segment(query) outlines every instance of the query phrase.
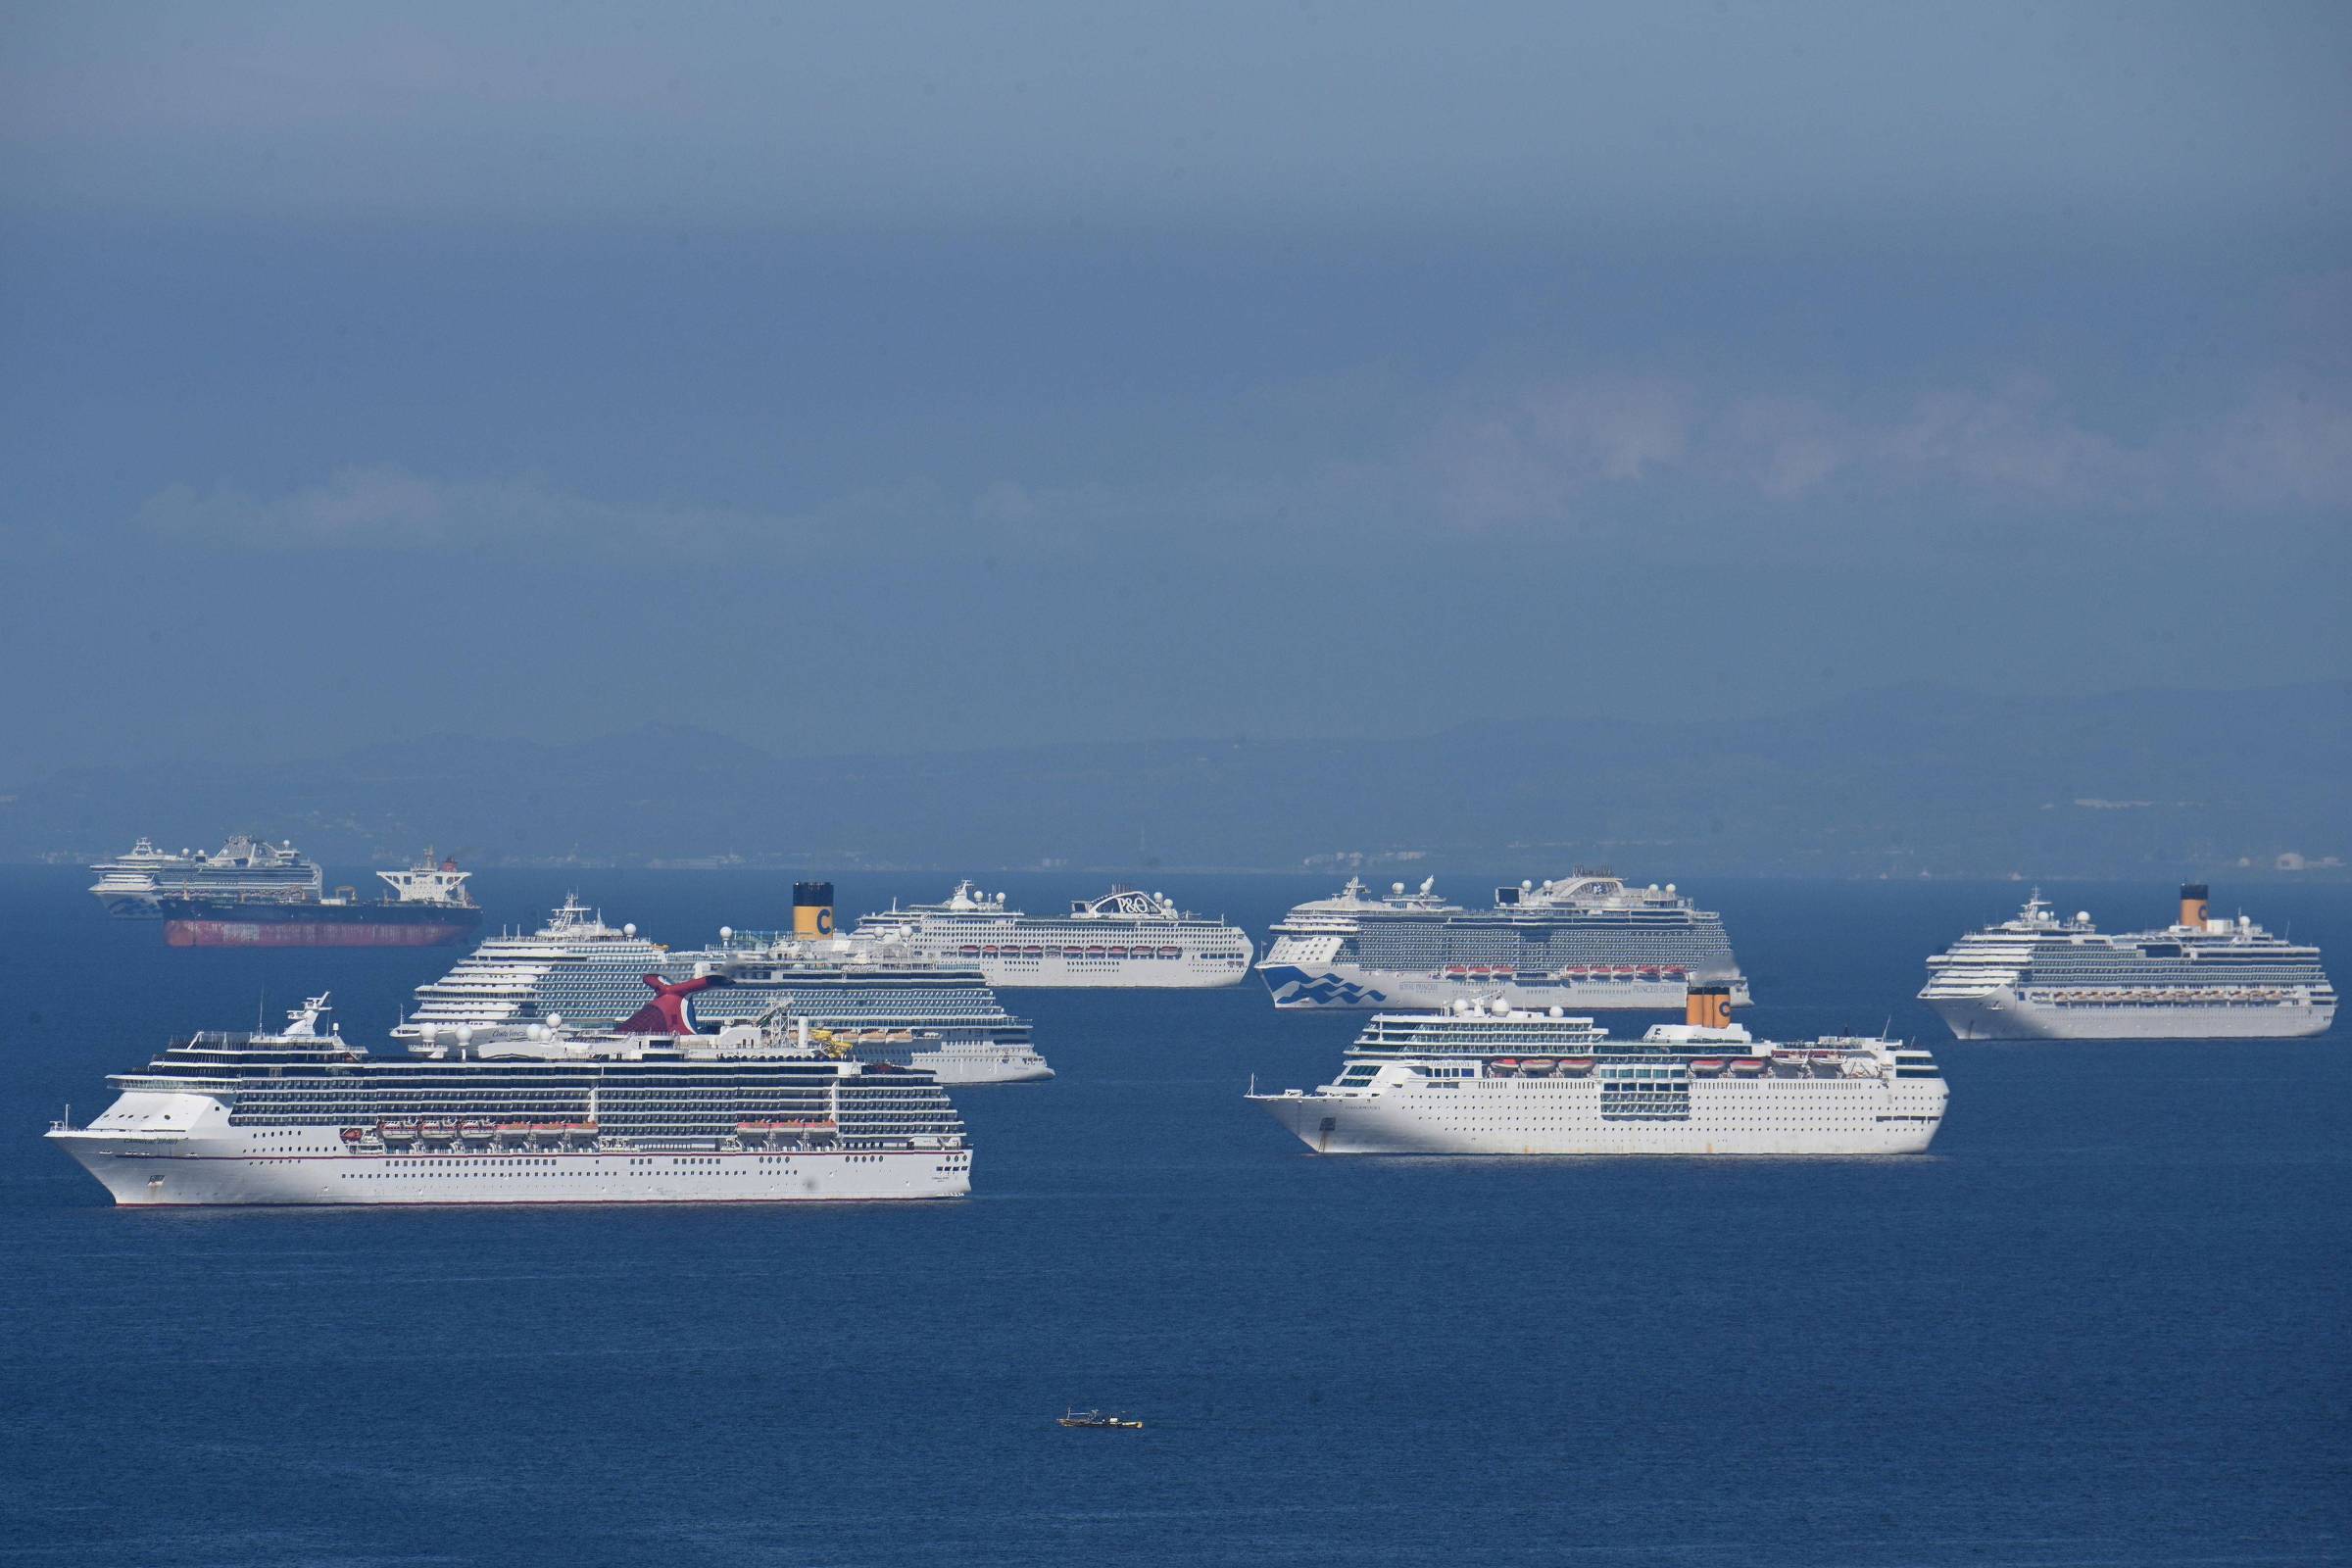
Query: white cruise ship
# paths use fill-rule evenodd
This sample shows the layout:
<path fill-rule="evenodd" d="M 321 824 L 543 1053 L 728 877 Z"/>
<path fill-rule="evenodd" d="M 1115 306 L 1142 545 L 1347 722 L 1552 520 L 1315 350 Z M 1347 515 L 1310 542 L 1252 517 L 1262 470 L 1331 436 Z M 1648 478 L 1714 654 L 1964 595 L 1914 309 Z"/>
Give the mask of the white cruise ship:
<path fill-rule="evenodd" d="M 1433 877 L 1411 892 L 1400 881 L 1379 898 L 1352 877 L 1336 897 L 1301 903 L 1272 927 L 1273 944 L 1257 966 L 1278 1008 L 1439 1007 L 1469 994 L 1498 994 L 1511 1005 L 1593 1010 L 1680 1008 L 1690 983 L 1726 983 L 1737 1005 L 1750 1000 L 1718 913 L 1699 909 L 1672 885 L 1636 887 L 1605 873 L 1580 872 L 1569 877 L 1496 888 L 1493 907 L 1470 910 L 1437 896 Z"/>
<path fill-rule="evenodd" d="M 566 1203 L 570 1202 L 872 1200 L 957 1197 L 968 1193 L 971 1153 L 956 1109 L 927 1074 L 816 1056 L 781 1019 L 729 1027 L 716 1035 L 569 1034 L 537 1026 L 474 1038 L 462 1050 L 420 1045 L 409 1058 L 373 1057 L 318 1026 L 328 999 L 320 995 L 294 1011 L 280 1034 L 204 1033 L 173 1043 L 143 1069 L 110 1076 L 120 1098 L 85 1127 L 60 1121 L 47 1133 L 125 1205 Z"/>
<path fill-rule="evenodd" d="M 1638 1041 L 1613 1040 L 1590 1019 L 1513 1007 L 1498 999 L 1463 1000 L 1436 1012 L 1377 1013 L 1346 1055 L 1339 1077 L 1315 1090 L 1249 1096 L 1317 1152 L 1388 1154 L 1537 1154 L 1853 1155 L 1920 1152 L 1929 1148 L 1943 1115 L 1947 1089 L 1930 1052 L 1886 1040 L 1829 1038 L 1791 1045 L 1761 1042 L 1729 1021 L 1729 988 L 1704 986 L 1691 991 L 1686 1023 L 1653 1026 Z"/>
<path fill-rule="evenodd" d="M 1102 898 L 1073 901 L 1066 916 L 1033 916 L 1007 906 L 1004 894 L 984 894 L 967 879 L 944 902 L 892 908 L 861 917 L 857 931 L 904 944 L 922 960 L 978 967 L 990 984 L 1002 987 L 1207 988 L 1234 985 L 1247 975 L 1254 949 L 1249 936 L 1235 925 L 1183 912 L 1167 896 L 1116 886 Z"/>
<path fill-rule="evenodd" d="M 928 965 L 902 948 L 866 936 L 834 937 L 829 884 L 796 884 L 793 932 L 739 932 L 723 927 L 714 948 L 674 952 L 640 935 L 633 925 L 612 926 L 574 898 L 535 932 L 492 937 L 442 977 L 417 988 L 411 1011 L 392 1033 L 403 1041 L 543 1022 L 606 1029 L 648 1003 L 647 976 L 668 983 L 714 976 L 723 983 L 693 993 L 690 1025 L 706 1029 L 755 1018 L 781 1003 L 858 1060 L 918 1068 L 950 1087 L 1043 1080 L 1054 1072 L 1033 1045 L 1029 1021 L 1008 1014 L 975 967 Z"/>
<path fill-rule="evenodd" d="M 91 865 L 99 877 L 89 890 L 112 915 L 124 918 L 161 918 L 166 898 L 233 902 L 318 902 L 323 892 L 322 869 L 286 841 L 278 845 L 237 834 L 215 853 L 184 850 L 174 854 L 160 851 L 147 837 L 140 837 L 128 853 Z"/>
<path fill-rule="evenodd" d="M 1945 952 L 1928 958 L 1929 982 L 1919 994 L 1961 1039 L 2231 1039 L 2306 1037 L 2324 1033 L 2331 1024 L 2337 1001 L 2317 950 L 2274 936 L 2247 918 L 2212 919 L 2205 884 L 2182 887 L 2179 919 L 2169 928 L 2126 934 L 2100 934 L 2085 911 L 2061 920 L 2035 891 L 2016 917 L 1964 936 Z"/>

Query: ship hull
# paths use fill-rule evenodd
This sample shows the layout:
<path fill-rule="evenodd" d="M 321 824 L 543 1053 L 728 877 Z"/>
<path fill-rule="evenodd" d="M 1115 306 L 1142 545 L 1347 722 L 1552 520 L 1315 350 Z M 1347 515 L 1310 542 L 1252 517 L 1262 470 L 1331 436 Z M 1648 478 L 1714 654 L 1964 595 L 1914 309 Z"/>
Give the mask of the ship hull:
<path fill-rule="evenodd" d="M 1443 1008 L 1464 999 L 1491 1000 L 1498 997 L 1512 1006 L 1539 1010 L 1557 1005 L 1572 1013 L 1624 1010 L 1680 1011 L 1685 1007 L 1690 978 L 1666 980 L 1557 981 L 1483 976 L 1452 977 L 1440 973 L 1378 969 L 1341 962 L 1312 966 L 1266 963 L 1258 965 L 1275 1006 L 1282 1009 Z M 1744 978 L 1727 978 L 1734 1005 L 1749 1005 L 1750 996 Z"/>
<path fill-rule="evenodd" d="M 239 904 L 167 899 L 159 905 L 166 946 L 184 948 L 258 947 L 434 947 L 463 942 L 478 934 L 482 912 L 471 906 L 439 907 L 391 905 Z"/>
<path fill-rule="evenodd" d="M 1248 960 L 1225 961 L 1202 958 L 1088 959 L 973 957 L 958 951 L 941 950 L 934 955 L 939 963 L 977 968 L 990 986 L 999 989 L 1048 988 L 1054 989 L 1212 989 L 1234 986 L 1248 975 Z"/>
<path fill-rule="evenodd" d="M 108 916 L 120 919 L 156 919 L 162 917 L 160 899 L 154 893 L 122 893 L 103 892 L 93 889 Z"/>
<path fill-rule="evenodd" d="M 1544 1155 L 1854 1156 L 1924 1152 L 1938 1130 L 1946 1097 L 1942 1080 L 1906 1081 L 1893 1089 L 1877 1079 L 1693 1084 L 1688 1120 L 1614 1120 L 1603 1117 L 1597 1082 L 1484 1080 L 1465 1081 L 1458 1089 L 1397 1091 L 1371 1097 L 1295 1095 L 1250 1097 L 1317 1153 L 1409 1155 Z"/>
<path fill-rule="evenodd" d="M 2119 1006 L 2035 1004 L 2005 993 L 1982 997 L 1931 999 L 1929 1003 L 1959 1040 L 2101 1040 L 2133 1041 L 2310 1038 L 2327 1032 L 2336 1011 L 2332 1004 L 2304 1003 L 2248 1006 L 2184 1004 L 2165 1006 Z"/>
<path fill-rule="evenodd" d="M 919 1051 L 908 1053 L 905 1065 L 928 1073 L 943 1089 L 1045 1081 L 1055 1075 L 1043 1056 L 1030 1050 L 992 1051 L 978 1048 L 960 1051 Z"/>
<path fill-rule="evenodd" d="M 78 1131 L 51 1133 L 122 1206 L 282 1206 L 877 1201 L 957 1198 L 969 1192 L 970 1153 L 962 1150 L 761 1152 L 625 1149 L 487 1153 L 476 1149 L 418 1154 L 200 1151 L 181 1141 L 96 1138 Z"/>

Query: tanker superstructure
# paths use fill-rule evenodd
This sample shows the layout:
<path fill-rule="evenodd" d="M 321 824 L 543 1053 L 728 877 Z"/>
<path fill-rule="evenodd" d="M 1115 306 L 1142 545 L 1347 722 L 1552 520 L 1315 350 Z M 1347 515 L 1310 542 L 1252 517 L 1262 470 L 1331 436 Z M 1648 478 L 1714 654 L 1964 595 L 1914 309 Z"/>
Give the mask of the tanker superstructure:
<path fill-rule="evenodd" d="M 1729 1020 L 1729 987 L 1692 987 L 1684 1023 L 1655 1025 L 1638 1040 L 1614 1040 L 1591 1019 L 1514 1007 L 1498 998 L 1464 999 L 1434 1012 L 1377 1013 L 1347 1054 L 1337 1078 L 1313 1091 L 1249 1095 L 1313 1151 L 1331 1154 L 1636 1155 L 1873 1155 L 1924 1152 L 1940 1125 L 1948 1092 L 1931 1052 L 1899 1042 L 1837 1036 L 1789 1045 L 1760 1041 Z"/>
<path fill-rule="evenodd" d="M 2207 885 L 2183 885 L 2178 920 L 2168 928 L 2132 933 L 2100 933 L 2085 910 L 2062 920 L 2035 890 L 2016 917 L 1969 934 L 1927 961 L 1930 979 L 1920 994 L 1960 1039 L 2082 1039 L 2135 1040 L 2298 1038 L 2322 1034 L 2330 1026 L 2338 1001 L 2316 950 L 2274 935 L 2244 916 L 2212 918 Z"/>
<path fill-rule="evenodd" d="M 48 1133 L 124 1205 L 561 1203 L 870 1200 L 958 1197 L 968 1192 L 971 1153 L 956 1109 L 927 1074 L 823 1057 L 783 1019 L 732 1026 L 713 1037 L 642 1029 L 583 1035 L 539 1026 L 482 1034 L 454 1047 L 420 1044 L 407 1059 L 371 1056 L 319 1027 L 328 998 L 310 1000 L 277 1035 L 205 1032 L 172 1043 L 144 1069 L 110 1076 L 120 1098 L 85 1127 L 58 1122 Z"/>
<path fill-rule="evenodd" d="M 1339 895 L 1298 905 L 1272 928 L 1273 942 L 1257 966 L 1278 1008 L 1441 1007 L 1471 994 L 1495 995 L 1514 1006 L 1599 1010 L 1679 1008 L 1690 983 L 1724 984 L 1739 1006 L 1749 1003 L 1748 991 L 1717 913 L 1699 908 L 1672 885 L 1637 887 L 1604 872 L 1580 872 L 1565 878 L 1496 888 L 1493 907 L 1471 910 L 1436 895 L 1433 877 L 1411 892 L 1399 881 L 1382 898 L 1351 877 Z"/>
<path fill-rule="evenodd" d="M 1100 898 L 1073 900 L 1067 915 L 1032 915 L 1008 906 L 1004 893 L 985 893 L 965 879 L 942 902 L 891 907 L 862 917 L 857 931 L 903 945 L 923 961 L 977 967 L 993 986 L 1054 988 L 1210 988 L 1234 985 L 1246 976 L 1254 951 L 1250 937 L 1237 926 L 1181 910 L 1169 897 L 1117 885 Z"/>
<path fill-rule="evenodd" d="M 856 1060 L 920 1068 L 948 1087 L 1042 1080 L 1054 1074 L 1034 1046 L 1029 1021 L 1009 1014 L 975 968 L 924 963 L 903 947 L 871 936 L 836 934 L 830 883 L 796 883 L 791 929 L 772 933 L 721 927 L 716 946 L 676 952 L 640 935 L 633 923 L 614 926 L 573 898 L 535 932 L 504 934 L 486 941 L 443 977 L 416 988 L 413 1008 L 393 1034 L 404 1041 L 467 1029 L 558 1022 L 602 1029 L 634 1012 L 648 998 L 647 980 L 672 985 L 710 976 L 720 983 L 691 993 L 690 1025 L 702 1029 L 749 1020 L 781 1004 Z"/>

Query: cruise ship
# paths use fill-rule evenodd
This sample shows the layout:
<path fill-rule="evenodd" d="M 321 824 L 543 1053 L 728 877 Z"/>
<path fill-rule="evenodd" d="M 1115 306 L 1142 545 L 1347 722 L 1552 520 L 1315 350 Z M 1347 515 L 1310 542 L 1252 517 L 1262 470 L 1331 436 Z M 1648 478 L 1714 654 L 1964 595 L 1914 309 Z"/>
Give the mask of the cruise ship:
<path fill-rule="evenodd" d="M 572 898 L 534 932 L 492 937 L 439 979 L 417 988 L 411 1010 L 392 1033 L 402 1040 L 538 1022 L 607 1028 L 648 1003 L 648 986 L 711 977 L 722 983 L 692 993 L 689 1027 L 710 1028 L 750 1020 L 781 1003 L 856 1060 L 918 1068 L 950 1087 L 1043 1080 L 1054 1072 L 1033 1045 L 1029 1022 L 1008 1013 L 975 967 L 922 963 L 904 948 L 868 936 L 834 936 L 831 884 L 803 882 L 795 886 L 792 930 L 776 932 L 720 930 L 716 947 L 676 953 L 640 935 L 633 924 L 613 925 Z"/>
<path fill-rule="evenodd" d="M 1638 1040 L 1613 1040 L 1591 1019 L 1513 1006 L 1499 998 L 1463 999 L 1438 1011 L 1375 1014 L 1332 1081 L 1312 1091 L 1249 1095 L 1317 1153 L 1582 1155 L 1868 1155 L 1924 1152 L 1939 1128 L 1948 1092 L 1931 1052 L 1894 1041 L 1838 1037 L 1788 1045 L 1758 1041 L 1729 1019 L 1729 987 L 1691 987 L 1685 1023 L 1655 1025 Z"/>
<path fill-rule="evenodd" d="M 2206 884 L 2182 886 L 2178 920 L 2166 929 L 2124 934 L 2100 934 L 2086 911 L 2062 920 L 2035 890 L 2017 916 L 1964 936 L 1945 952 L 1928 958 L 1929 982 L 1919 994 L 1961 1039 L 2235 1039 L 2307 1037 L 2324 1033 L 2332 1022 L 2337 1001 L 2316 949 L 2274 936 L 2245 917 L 2213 919 Z"/>
<path fill-rule="evenodd" d="M 1700 909 L 1672 885 L 1635 887 L 1608 873 L 1581 871 L 1566 878 L 1496 888 L 1493 907 L 1470 910 L 1437 896 L 1433 877 L 1411 892 L 1399 881 L 1382 898 L 1351 877 L 1338 896 L 1298 905 L 1272 928 L 1273 943 L 1257 966 L 1278 1008 L 1441 1007 L 1469 994 L 1498 994 L 1510 1005 L 1593 1010 L 1681 1008 L 1687 987 L 1693 982 L 1727 984 L 1737 1006 L 1750 1000 L 1718 913 Z"/>
<path fill-rule="evenodd" d="M 1116 886 L 1100 898 L 1073 901 L 1066 916 L 1033 916 L 1007 906 L 1004 893 L 985 894 L 966 879 L 942 903 L 898 906 L 861 917 L 857 931 L 905 944 L 920 960 L 977 966 L 990 984 L 1002 987 L 1207 988 L 1234 985 L 1247 975 L 1253 952 L 1250 939 L 1240 927 L 1185 912 L 1164 895 Z"/>
<path fill-rule="evenodd" d="M 122 918 L 162 918 L 164 899 L 173 897 L 243 901 L 269 900 L 317 901 L 324 891 L 321 868 L 285 841 L 277 845 L 237 834 L 215 853 L 184 850 L 175 854 L 160 851 L 143 835 L 128 853 L 91 865 L 99 877 L 89 890 L 112 915 Z"/>
<path fill-rule="evenodd" d="M 277 1034 L 206 1032 L 173 1042 L 143 1069 L 110 1076 L 120 1098 L 87 1126 L 59 1121 L 48 1133 L 123 1205 L 599 1203 L 907 1200 L 966 1195 L 972 1156 L 958 1115 L 929 1075 L 814 1055 L 799 1033 L 776 1018 L 702 1036 L 632 1032 L 571 1034 L 539 1026 L 473 1037 L 462 1050 L 420 1043 L 408 1058 L 374 1057 L 319 1026 L 329 998 L 310 999 Z"/>

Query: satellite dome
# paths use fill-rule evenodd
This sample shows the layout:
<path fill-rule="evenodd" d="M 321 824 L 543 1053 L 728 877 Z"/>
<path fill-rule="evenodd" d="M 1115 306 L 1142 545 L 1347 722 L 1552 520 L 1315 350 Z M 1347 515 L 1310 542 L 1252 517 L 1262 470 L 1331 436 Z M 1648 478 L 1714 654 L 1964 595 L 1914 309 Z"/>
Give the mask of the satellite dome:
<path fill-rule="evenodd" d="M 731 926 L 722 925 L 719 929 L 718 934 L 722 942 L 730 940 L 734 934 Z"/>
<path fill-rule="evenodd" d="M 623 936 L 631 937 L 635 937 L 637 929 L 633 922 L 623 924 Z"/>

